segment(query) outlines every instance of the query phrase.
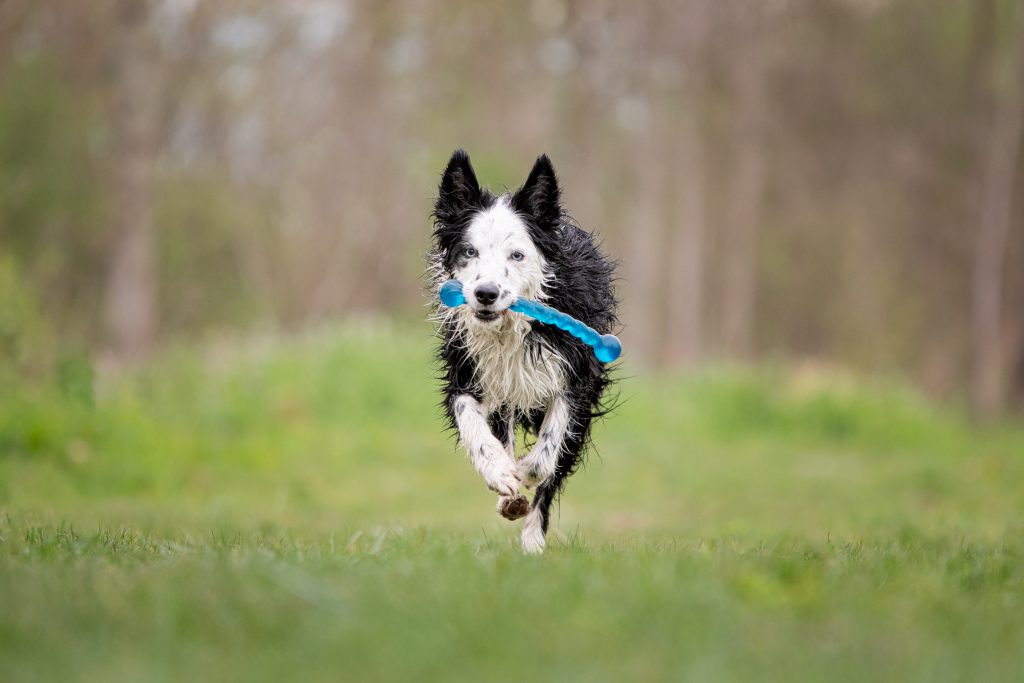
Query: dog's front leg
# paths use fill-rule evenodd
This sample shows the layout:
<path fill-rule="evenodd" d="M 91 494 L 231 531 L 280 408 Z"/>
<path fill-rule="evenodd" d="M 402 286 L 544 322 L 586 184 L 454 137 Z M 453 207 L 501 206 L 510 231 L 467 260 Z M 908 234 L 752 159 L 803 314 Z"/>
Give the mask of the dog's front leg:
<path fill-rule="evenodd" d="M 485 409 L 479 401 L 466 393 L 455 397 L 452 402 L 452 408 L 461 442 L 466 450 L 473 465 L 484 480 L 488 488 L 502 496 L 515 497 L 519 492 L 520 478 L 513 459 L 506 450 L 505 446 L 493 434 L 488 423 Z"/>
<path fill-rule="evenodd" d="M 537 441 L 529 453 L 518 462 L 520 477 L 527 487 L 531 487 L 545 480 L 555 473 L 559 455 L 570 426 L 570 413 L 569 406 L 564 396 L 559 395 L 552 400 L 545 415 Z"/>

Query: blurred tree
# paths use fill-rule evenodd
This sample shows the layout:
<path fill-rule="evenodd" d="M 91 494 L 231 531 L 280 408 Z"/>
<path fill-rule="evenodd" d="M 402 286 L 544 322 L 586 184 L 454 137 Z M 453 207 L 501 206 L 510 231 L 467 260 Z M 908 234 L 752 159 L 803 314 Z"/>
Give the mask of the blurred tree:
<path fill-rule="evenodd" d="M 100 136 L 95 135 L 101 109 L 97 83 L 100 50 L 78 34 L 89 34 L 90 25 L 81 26 L 82 9 L 75 4 L 56 6 L 14 2 L 0 6 L 0 255 L 14 256 L 20 276 L 60 337 L 73 343 L 94 340 L 100 288 L 94 275 L 104 267 L 105 230 L 104 155 Z M 77 59 L 72 61 L 64 50 L 74 47 Z M 85 43 L 75 46 L 74 35 Z"/>
<path fill-rule="evenodd" d="M 117 44 L 115 59 L 116 74 L 111 117 L 114 136 L 114 219 L 116 231 L 111 247 L 111 260 L 106 299 L 106 319 L 112 352 L 121 359 L 136 359 L 147 353 L 155 339 L 158 319 L 157 300 L 157 247 L 153 211 L 153 190 L 156 161 L 158 100 L 160 89 L 157 46 L 150 27 L 152 4 L 149 0 L 118 0 L 114 33 Z"/>
<path fill-rule="evenodd" d="M 700 360 L 704 352 L 705 246 L 708 219 L 706 211 L 706 146 L 703 128 L 704 113 L 703 106 L 706 99 L 706 58 L 711 19 L 709 1 L 693 0 L 683 9 L 670 10 L 671 16 L 664 19 L 663 26 L 679 44 L 680 56 L 686 66 L 686 82 L 680 94 L 681 104 L 664 132 L 666 138 L 674 140 L 675 145 L 669 148 L 675 157 L 674 163 L 666 164 L 662 171 L 672 175 L 674 223 L 666 250 L 671 264 L 665 285 L 667 306 L 666 354 L 670 362 L 691 365 Z"/>
<path fill-rule="evenodd" d="M 973 344 L 972 403 L 976 414 L 983 418 L 990 418 L 1002 410 L 1008 383 L 1004 368 L 1008 367 L 1006 356 L 1008 350 L 1003 329 L 1003 287 L 1014 196 L 1015 178 L 1019 163 L 1024 113 L 1024 11 L 1015 3 L 1008 8 L 1011 12 L 1007 40 L 992 40 L 986 71 L 980 75 L 991 89 L 989 122 L 980 137 L 980 180 L 972 287 L 972 340 Z M 998 8 L 993 0 L 977 3 L 980 22 L 998 21 Z M 985 34 L 995 34 L 994 29 L 982 29 Z"/>
<path fill-rule="evenodd" d="M 768 20 L 770 6 L 724 3 L 719 10 L 731 10 L 722 29 L 728 37 L 722 40 L 732 52 L 727 75 L 734 106 L 731 152 L 733 164 L 725 190 L 728 197 L 722 222 L 725 254 L 722 265 L 720 333 L 724 352 L 731 357 L 747 358 L 752 350 L 753 321 L 756 292 L 757 248 L 766 173 L 764 130 L 766 123 L 769 85 L 767 81 L 771 76 L 772 44 L 765 38 L 772 33 Z"/>

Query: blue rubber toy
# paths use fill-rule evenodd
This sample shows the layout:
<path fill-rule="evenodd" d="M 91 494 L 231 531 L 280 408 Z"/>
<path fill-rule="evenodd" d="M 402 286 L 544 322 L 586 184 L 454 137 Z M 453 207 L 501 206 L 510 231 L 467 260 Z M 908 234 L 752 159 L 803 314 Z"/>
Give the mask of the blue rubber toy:
<path fill-rule="evenodd" d="M 518 298 L 509 308 L 541 322 L 552 325 L 567 332 L 593 348 L 596 358 L 605 364 L 617 359 L 621 353 L 621 342 L 615 335 L 609 334 L 601 335 L 595 330 L 565 313 L 556 310 L 539 302 Z M 453 278 L 442 285 L 439 293 L 442 304 L 453 309 L 466 303 L 462 283 Z"/>

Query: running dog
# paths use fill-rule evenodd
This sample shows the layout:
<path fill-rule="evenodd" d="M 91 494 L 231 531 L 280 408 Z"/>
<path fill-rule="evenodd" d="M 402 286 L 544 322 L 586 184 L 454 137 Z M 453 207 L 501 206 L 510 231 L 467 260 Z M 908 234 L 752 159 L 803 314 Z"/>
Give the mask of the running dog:
<path fill-rule="evenodd" d="M 609 412 L 610 369 L 595 358 L 592 349 L 563 331 L 508 309 L 518 297 L 541 301 L 580 320 L 604 335 L 618 326 L 613 285 L 615 264 L 601 253 L 593 235 L 580 228 L 562 207 L 560 188 L 551 161 L 545 154 L 538 158 L 521 189 L 498 196 L 480 186 L 467 153 L 457 149 L 444 170 L 434 210 L 433 246 L 428 255 L 428 275 L 435 295 L 440 284 L 452 278 L 460 279 L 468 305 L 455 308 L 436 307 L 441 344 L 438 352 L 443 384 L 443 408 L 471 461 L 489 489 L 498 494 L 498 512 L 510 520 L 525 516 L 520 539 L 526 553 L 542 553 L 553 501 L 580 464 L 590 443 L 592 420 Z M 516 427 L 525 431 L 532 443 L 528 453 L 516 461 Z M 520 493 L 520 486 L 537 489 L 531 504 Z"/>

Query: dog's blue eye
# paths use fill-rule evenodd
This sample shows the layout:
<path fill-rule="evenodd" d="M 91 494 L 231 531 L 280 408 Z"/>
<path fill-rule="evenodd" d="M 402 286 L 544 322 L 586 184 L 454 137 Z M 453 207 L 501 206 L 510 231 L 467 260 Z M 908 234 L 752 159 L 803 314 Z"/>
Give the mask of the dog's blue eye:
<path fill-rule="evenodd" d="M 525 257 L 524 253 L 518 250 L 513 252 L 510 256 L 512 260 L 517 261 L 522 261 Z"/>
<path fill-rule="evenodd" d="M 463 251 L 465 257 L 469 258 L 476 257 L 477 253 L 476 249 L 472 247 L 466 247 Z"/>

